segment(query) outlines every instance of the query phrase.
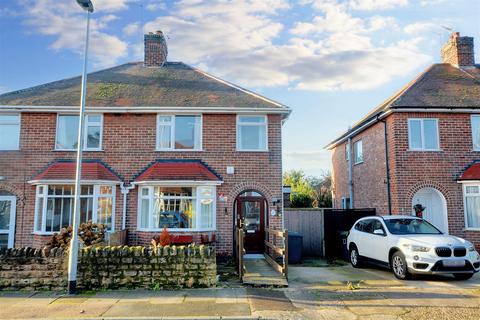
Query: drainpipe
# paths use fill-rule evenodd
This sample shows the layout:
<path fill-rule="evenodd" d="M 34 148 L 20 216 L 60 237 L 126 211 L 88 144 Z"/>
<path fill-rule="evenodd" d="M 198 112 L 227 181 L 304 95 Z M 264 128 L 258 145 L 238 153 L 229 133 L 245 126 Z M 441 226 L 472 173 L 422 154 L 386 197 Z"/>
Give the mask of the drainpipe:
<path fill-rule="evenodd" d="M 351 210 L 352 209 L 354 208 L 354 198 L 353 191 L 354 193 L 353 186 L 353 174 L 352 155 L 352 142 L 350 137 L 347 142 L 349 147 L 348 150 L 348 160 L 349 158 L 348 165 L 348 177 L 349 181 L 348 185 L 350 202 L 349 206 Z"/>
<path fill-rule="evenodd" d="M 378 120 L 384 123 L 384 138 L 385 150 L 386 170 L 387 194 L 388 206 L 388 214 L 392 216 L 392 211 L 391 190 L 391 183 L 390 170 L 389 157 L 388 138 L 387 123 L 385 119 Z"/>
<path fill-rule="evenodd" d="M 125 230 L 126 226 L 126 221 L 127 201 L 127 197 L 128 193 L 136 186 L 130 184 L 129 186 L 126 186 L 124 182 L 122 182 L 120 186 L 121 190 L 122 195 L 123 193 L 123 198 L 122 217 L 122 230 Z"/>

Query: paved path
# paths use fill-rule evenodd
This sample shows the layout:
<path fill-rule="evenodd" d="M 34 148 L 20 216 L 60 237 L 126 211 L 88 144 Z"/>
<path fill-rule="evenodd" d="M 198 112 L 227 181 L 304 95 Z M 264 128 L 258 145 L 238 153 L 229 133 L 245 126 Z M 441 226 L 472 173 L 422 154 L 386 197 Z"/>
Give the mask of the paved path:
<path fill-rule="evenodd" d="M 343 267 L 321 268 L 290 267 L 289 287 L 285 289 L 234 287 L 168 291 L 109 291 L 71 297 L 54 293 L 0 292 L 0 319 L 39 319 L 43 318 L 84 319 L 221 319 L 306 319 L 365 320 L 369 319 L 394 320 L 433 320 L 480 319 L 480 275 L 475 275 L 470 281 L 457 281 L 450 277 L 425 277 L 411 281 L 398 281 L 388 272 L 381 269 L 354 269 L 349 266 Z"/>

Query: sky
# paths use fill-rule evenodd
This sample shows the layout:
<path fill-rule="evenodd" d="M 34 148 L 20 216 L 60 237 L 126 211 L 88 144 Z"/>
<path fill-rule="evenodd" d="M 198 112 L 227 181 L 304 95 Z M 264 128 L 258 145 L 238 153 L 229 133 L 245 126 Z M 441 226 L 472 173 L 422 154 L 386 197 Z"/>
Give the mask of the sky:
<path fill-rule="evenodd" d="M 324 147 L 369 111 L 400 89 L 430 64 L 441 62 L 439 50 L 453 30 L 475 38 L 475 47 L 480 48 L 480 0 L 207 0 L 158 1 L 154 0 L 92 0 L 96 9 L 92 17 L 89 72 L 132 61 L 141 61 L 143 57 L 143 33 L 161 30 L 166 34 L 169 48 L 168 61 L 182 61 L 291 107 L 293 112 L 283 127 L 283 152 L 284 170 L 301 169 L 308 175 L 320 175 L 331 167 L 330 153 Z M 12 91 L 81 74 L 82 69 L 85 21 L 85 15 L 73 0 L 0 0 L 0 92 Z M 476 61 L 480 62 L 480 49 L 476 53 Z"/>

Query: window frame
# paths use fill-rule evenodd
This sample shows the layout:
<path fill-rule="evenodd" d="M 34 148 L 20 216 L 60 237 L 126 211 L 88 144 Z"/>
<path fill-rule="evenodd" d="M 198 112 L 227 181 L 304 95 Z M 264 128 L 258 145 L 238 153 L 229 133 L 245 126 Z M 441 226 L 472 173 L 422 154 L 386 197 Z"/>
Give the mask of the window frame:
<path fill-rule="evenodd" d="M 90 113 L 85 115 L 84 124 L 83 147 L 82 151 L 103 151 L 102 147 L 103 145 L 103 136 L 104 114 L 102 113 Z M 100 126 L 100 130 L 99 147 L 97 148 L 87 148 L 88 128 L 90 126 Z M 57 113 L 56 123 L 55 142 L 55 151 L 76 151 L 77 148 L 70 149 L 60 148 L 57 147 L 58 135 L 59 118 L 62 116 L 75 116 L 79 117 L 79 114 L 69 113 Z M 92 125 L 88 120 L 88 116 L 100 116 L 101 118 L 100 122 L 95 122 L 94 121 Z"/>
<path fill-rule="evenodd" d="M 345 145 L 345 159 L 347 163 L 350 162 L 350 144 L 348 141 Z"/>
<path fill-rule="evenodd" d="M 353 143 L 353 148 L 354 152 L 353 153 L 354 161 L 354 165 L 360 164 L 364 162 L 363 142 L 363 139 L 359 139 Z M 358 156 L 357 153 L 358 149 L 357 147 L 359 143 L 361 146 L 362 152 L 362 156 L 360 160 L 358 160 Z"/>
<path fill-rule="evenodd" d="M 49 198 L 74 198 L 76 194 L 73 194 L 69 197 L 62 195 L 48 195 L 48 187 L 56 185 L 64 185 L 73 186 L 73 190 L 76 186 L 72 183 L 54 183 L 50 184 L 42 184 L 36 185 L 35 196 L 34 219 L 33 234 L 38 235 L 52 235 L 61 231 L 46 231 L 46 215 L 48 200 Z M 108 197 L 112 198 L 112 225 L 110 229 L 106 229 L 107 232 L 113 232 L 116 230 L 115 225 L 115 216 L 116 194 L 116 184 L 103 183 L 99 184 L 82 183 L 82 186 L 90 185 L 93 186 L 93 195 L 80 195 L 80 198 L 92 198 L 92 221 L 97 224 L 98 220 L 98 199 Z M 107 186 L 112 187 L 112 193 L 109 195 L 100 193 L 100 187 Z M 41 227 L 38 226 L 39 202 L 39 198 L 43 203 L 41 221 Z M 41 187 L 43 188 L 43 194 L 38 193 Z"/>
<path fill-rule="evenodd" d="M 462 183 L 462 192 L 464 208 L 464 220 L 465 230 L 468 231 L 480 231 L 480 226 L 478 227 L 469 227 L 468 225 L 467 210 L 467 197 L 472 197 L 472 195 L 468 196 L 466 191 L 467 187 L 469 187 L 474 186 L 478 188 L 478 192 L 473 195 L 475 197 L 480 197 L 480 181 L 470 181 L 467 183 Z"/>
<path fill-rule="evenodd" d="M 236 152 L 268 152 L 269 150 L 268 127 L 269 129 L 268 119 L 268 115 L 248 114 L 237 114 L 236 119 Z M 261 126 L 265 127 L 265 149 L 241 149 L 241 133 L 240 126 Z M 240 122 L 240 117 L 261 117 L 265 120 L 263 123 L 253 122 Z"/>
<path fill-rule="evenodd" d="M 0 113 L 0 116 L 18 116 L 18 123 L 14 124 L 10 123 L 4 123 L 2 124 L 0 121 L 0 126 L 2 125 L 17 125 L 18 127 L 18 134 L 16 148 L 14 149 L 4 149 L 0 147 L 0 152 L 5 151 L 18 151 L 20 150 L 20 146 L 21 128 L 21 113 Z"/>
<path fill-rule="evenodd" d="M 440 140 L 439 119 L 437 118 L 408 118 L 408 141 L 409 151 L 435 152 L 441 151 L 440 144 Z M 435 121 L 436 127 L 437 138 L 436 142 L 437 146 L 433 149 L 429 149 L 425 148 L 425 141 L 424 122 L 427 121 Z M 412 146 L 411 123 L 414 121 L 420 121 L 421 127 L 420 125 L 421 143 L 421 148 L 413 148 Z"/>
<path fill-rule="evenodd" d="M 180 114 L 162 113 L 158 113 L 156 119 L 156 134 L 155 147 L 155 151 L 162 152 L 168 151 L 183 152 L 196 152 L 203 151 L 203 114 L 196 113 Z M 175 149 L 175 116 L 190 116 L 199 117 L 199 128 L 198 132 L 199 136 L 199 146 L 195 148 L 191 149 Z M 171 130 L 170 137 L 170 142 L 171 148 L 159 148 L 159 129 L 160 123 L 159 118 L 162 116 L 169 116 L 173 118 L 170 125 Z"/>
<path fill-rule="evenodd" d="M 342 197 L 341 200 L 341 205 L 342 209 L 350 209 L 350 197 Z"/>
<path fill-rule="evenodd" d="M 166 228 L 170 232 L 187 232 L 185 233 L 194 232 L 201 232 L 216 231 L 217 209 L 217 190 L 216 185 L 205 184 L 199 185 L 188 184 L 190 185 L 180 184 L 176 185 L 172 184 L 144 184 L 138 186 L 137 195 L 137 223 L 136 230 L 142 232 L 161 232 L 164 228 L 156 228 L 152 227 L 153 219 L 154 193 L 154 187 L 177 187 L 192 188 L 192 197 L 185 197 L 189 199 L 191 198 L 194 203 L 195 209 L 195 228 Z M 199 191 L 203 187 L 207 187 L 212 189 L 212 198 L 213 202 L 212 211 L 212 228 L 201 228 L 200 225 L 201 200 L 202 198 Z M 149 204 L 148 227 L 145 228 L 141 227 L 141 219 L 142 211 L 141 205 L 143 199 L 149 199 Z M 142 190 L 146 188 L 149 190 L 147 196 L 142 195 Z"/>
<path fill-rule="evenodd" d="M 475 148 L 475 141 L 474 132 L 473 123 L 473 119 L 476 118 L 480 119 L 480 114 L 472 114 L 470 118 L 471 131 L 472 143 L 472 150 L 475 151 L 480 151 L 480 143 L 478 144 L 479 146 L 478 148 Z M 479 129 L 480 131 L 480 128 Z"/>

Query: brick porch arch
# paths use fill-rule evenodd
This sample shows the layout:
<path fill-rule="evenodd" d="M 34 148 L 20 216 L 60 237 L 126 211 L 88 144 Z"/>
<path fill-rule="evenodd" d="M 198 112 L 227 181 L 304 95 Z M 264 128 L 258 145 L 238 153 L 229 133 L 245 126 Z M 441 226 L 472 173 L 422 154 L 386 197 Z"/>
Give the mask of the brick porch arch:
<path fill-rule="evenodd" d="M 416 193 L 422 189 L 427 188 L 431 188 L 435 189 L 441 193 L 445 199 L 447 204 L 447 208 L 450 201 L 450 194 L 449 190 L 439 183 L 430 181 L 424 181 L 416 184 L 407 192 L 406 196 L 403 200 L 403 208 L 409 208 L 410 212 L 412 209 L 412 204 L 411 206 L 412 200 L 413 198 Z"/>
<path fill-rule="evenodd" d="M 0 191 L 4 191 L 9 193 L 13 195 L 17 198 L 17 207 L 22 209 L 25 204 L 25 197 L 23 191 L 13 185 L 6 182 L 0 182 Z"/>
<path fill-rule="evenodd" d="M 243 182 L 234 186 L 230 191 L 228 195 L 228 200 L 227 204 L 228 208 L 233 208 L 234 203 L 237 197 L 243 192 L 249 190 L 255 191 L 259 192 L 262 196 L 264 196 L 266 200 L 268 205 L 270 205 L 273 197 L 271 193 L 268 188 L 260 184 L 256 183 L 247 182 Z"/>

